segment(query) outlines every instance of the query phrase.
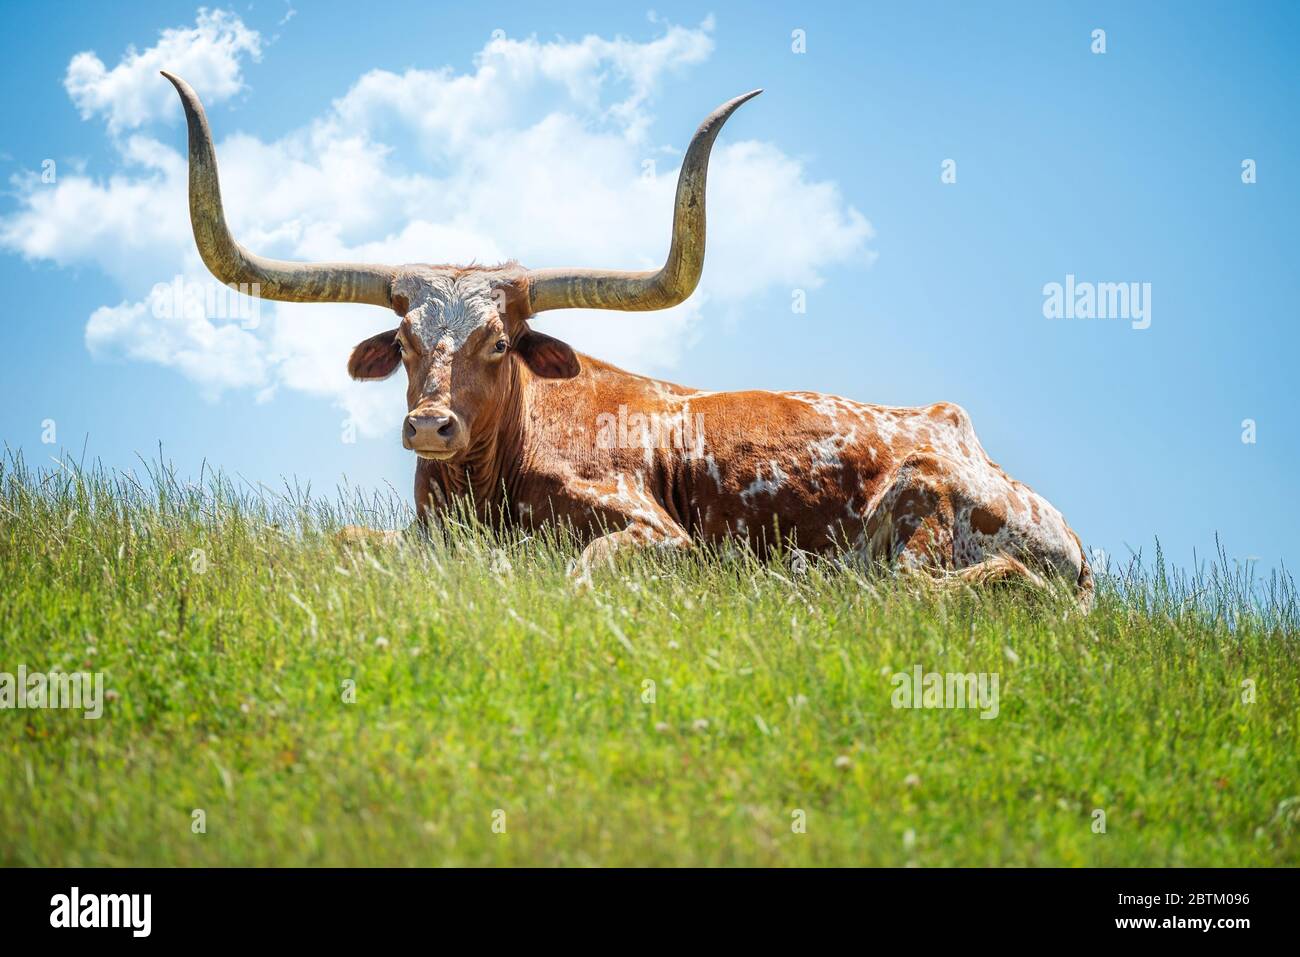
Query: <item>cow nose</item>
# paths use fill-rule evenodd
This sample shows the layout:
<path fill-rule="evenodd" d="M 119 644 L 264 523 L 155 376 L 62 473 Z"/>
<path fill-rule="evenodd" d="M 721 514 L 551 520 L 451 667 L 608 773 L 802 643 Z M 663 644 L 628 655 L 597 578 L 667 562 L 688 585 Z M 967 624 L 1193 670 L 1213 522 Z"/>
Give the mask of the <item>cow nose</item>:
<path fill-rule="evenodd" d="M 442 451 L 450 449 L 456 444 L 461 428 L 459 419 L 453 412 L 444 413 L 412 413 L 407 416 L 404 428 L 405 445 L 416 451 Z"/>

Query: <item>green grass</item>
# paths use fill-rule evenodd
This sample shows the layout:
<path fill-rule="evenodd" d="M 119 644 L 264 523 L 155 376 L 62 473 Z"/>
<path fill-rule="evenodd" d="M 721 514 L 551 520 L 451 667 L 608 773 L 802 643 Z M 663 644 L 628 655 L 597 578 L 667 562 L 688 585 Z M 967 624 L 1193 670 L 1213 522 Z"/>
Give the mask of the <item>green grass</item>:
<path fill-rule="evenodd" d="M 1081 619 L 1067 601 L 1018 593 L 926 595 L 889 576 L 786 553 L 763 563 L 747 553 L 636 557 L 577 593 L 565 576 L 575 548 L 560 535 L 495 540 L 480 527 L 457 527 L 446 541 L 366 551 L 335 546 L 330 533 L 345 519 L 394 526 L 403 519 L 397 500 L 240 492 L 219 476 L 188 486 L 157 466 L 144 479 L 66 466 L 34 473 L 12 454 L 0 466 L 0 670 L 101 670 L 112 693 L 100 721 L 61 710 L 0 710 L 0 865 L 1294 865 L 1300 862 L 1300 667 L 1295 590 L 1288 577 L 1259 583 L 1218 563 L 1188 576 L 1131 568 L 1102 578 L 1096 612 Z M 1000 713 L 991 721 L 972 710 L 894 710 L 890 675 L 919 664 L 929 671 L 999 673 Z M 206 812 L 206 833 L 192 833 L 192 810 Z M 1093 833 L 1093 809 L 1106 811 L 1106 833 Z M 1254 680 L 1255 703 L 1242 703 L 1244 680 Z M 805 812 L 806 832 L 792 831 L 795 809 Z M 344 702 L 344 681 L 355 681 L 356 703 Z M 505 834 L 492 829 L 496 810 L 505 811 Z"/>

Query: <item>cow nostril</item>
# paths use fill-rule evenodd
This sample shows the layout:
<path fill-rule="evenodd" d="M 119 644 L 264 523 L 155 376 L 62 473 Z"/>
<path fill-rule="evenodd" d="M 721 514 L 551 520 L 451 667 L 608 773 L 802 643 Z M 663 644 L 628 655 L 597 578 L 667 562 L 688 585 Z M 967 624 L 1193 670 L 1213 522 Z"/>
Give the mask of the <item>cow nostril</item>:
<path fill-rule="evenodd" d="M 413 420 L 408 418 L 405 423 L 404 432 L 405 438 L 409 440 L 414 440 L 416 436 L 416 426 Z"/>
<path fill-rule="evenodd" d="M 454 419 L 448 418 L 444 422 L 438 429 L 438 435 L 444 439 L 448 439 L 452 437 L 456 431 L 456 427 Z"/>

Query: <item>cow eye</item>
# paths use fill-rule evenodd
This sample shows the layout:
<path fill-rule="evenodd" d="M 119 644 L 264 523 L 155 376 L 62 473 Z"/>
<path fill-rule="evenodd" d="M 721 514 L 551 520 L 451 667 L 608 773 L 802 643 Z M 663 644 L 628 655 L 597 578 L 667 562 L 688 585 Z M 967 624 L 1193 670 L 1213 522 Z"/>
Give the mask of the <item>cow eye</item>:
<path fill-rule="evenodd" d="M 501 354 L 507 351 L 509 344 L 508 339 L 504 338 L 500 338 L 496 343 L 494 347 L 494 352 L 497 354 Z"/>

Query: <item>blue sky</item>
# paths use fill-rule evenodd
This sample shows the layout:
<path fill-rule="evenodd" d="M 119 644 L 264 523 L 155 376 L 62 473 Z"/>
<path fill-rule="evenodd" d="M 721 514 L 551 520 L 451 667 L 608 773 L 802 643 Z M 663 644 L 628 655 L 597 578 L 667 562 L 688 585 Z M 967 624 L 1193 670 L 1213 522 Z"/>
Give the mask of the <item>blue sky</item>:
<path fill-rule="evenodd" d="M 669 315 L 565 314 L 537 325 L 624 367 L 705 388 L 815 389 L 884 404 L 962 403 L 993 459 L 1055 503 L 1088 544 L 1120 558 L 1159 539 L 1178 564 L 1210 553 L 1217 531 L 1229 556 L 1294 568 L 1300 558 L 1295 495 L 1300 439 L 1295 411 L 1300 279 L 1296 256 L 1300 10 L 1289 4 L 780 5 L 656 3 L 653 9 L 602 3 L 455 5 L 420 3 L 320 3 L 258 1 L 203 15 L 186 3 L 72 4 L 57 16 L 44 6 L 6 6 L 0 48 L 6 95 L 0 132 L 0 276 L 8 306 L 0 438 L 38 464 L 63 447 L 126 468 L 162 449 L 186 473 L 208 463 L 274 487 L 290 475 L 328 492 L 342 479 L 409 492 L 414 460 L 400 448 L 401 385 L 353 386 L 341 380 L 348 345 L 391 324 L 382 311 L 340 306 L 267 306 L 256 329 L 218 320 L 166 326 L 150 313 L 150 289 L 178 274 L 201 280 L 184 206 L 180 109 L 151 58 L 171 56 L 208 105 L 235 234 L 258 252 L 295 258 L 340 252 L 417 262 L 518 257 L 527 265 L 640 266 L 663 256 L 678 153 L 701 118 L 722 100 L 759 85 L 767 89 L 726 127 L 710 181 L 710 246 L 700 295 Z M 1089 282 L 1151 283 L 1151 322 L 1045 318 L 1042 287 L 1070 275 Z M 806 289 L 807 313 L 791 313 L 792 290 Z M 41 444 L 44 420 L 55 420 L 58 445 Z M 1256 161 L 1257 183 L 1242 183 L 1242 160 Z M 1106 30 L 1106 53 L 1090 52 L 1096 28 Z M 806 31 L 806 53 L 791 51 L 793 30 Z M 44 160 L 55 160 L 55 182 L 39 181 Z M 1243 419 L 1255 420 L 1255 442 L 1243 443 Z M 947 160 L 956 161 L 956 183 L 940 181 Z"/>

